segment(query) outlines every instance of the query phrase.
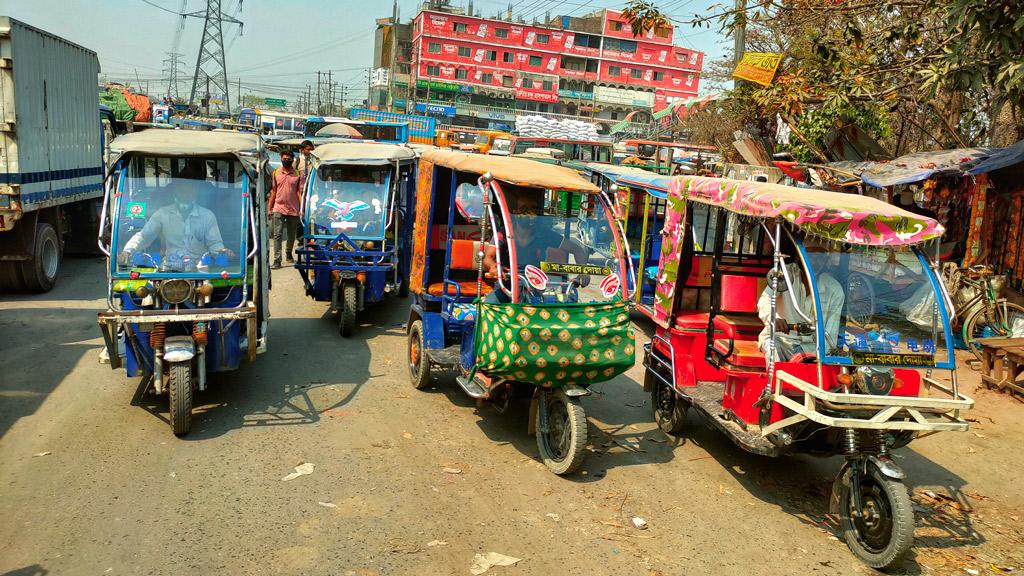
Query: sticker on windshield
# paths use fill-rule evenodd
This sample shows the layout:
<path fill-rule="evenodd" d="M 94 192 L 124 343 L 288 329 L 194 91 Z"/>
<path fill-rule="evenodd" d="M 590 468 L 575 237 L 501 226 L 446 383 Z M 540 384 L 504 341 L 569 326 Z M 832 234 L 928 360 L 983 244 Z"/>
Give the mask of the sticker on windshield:
<path fill-rule="evenodd" d="M 935 359 L 933 354 L 889 353 L 857 352 L 855 351 L 851 353 L 851 360 L 854 365 L 862 365 L 899 366 L 914 366 L 931 367 L 935 366 Z"/>
<path fill-rule="evenodd" d="M 323 201 L 323 205 L 327 206 L 336 211 L 338 217 L 345 221 L 352 220 L 358 212 L 369 209 L 370 205 L 362 201 L 344 202 L 333 199 Z"/>
<path fill-rule="evenodd" d="M 146 216 L 146 202 L 128 202 L 126 209 L 126 217 L 133 219 L 144 219 Z"/>
<path fill-rule="evenodd" d="M 524 269 L 524 274 L 530 286 L 537 290 L 545 290 L 547 286 L 549 278 L 542 270 L 532 265 L 527 265 Z"/>
<path fill-rule="evenodd" d="M 613 274 L 609 274 L 601 281 L 600 286 L 601 291 L 605 298 L 611 298 L 620 290 L 620 281 L 618 275 Z"/>
<path fill-rule="evenodd" d="M 598 276 L 606 276 L 611 274 L 611 268 L 608 266 L 584 265 L 549 262 L 540 262 L 540 269 L 547 273 L 570 274 L 578 274 Z"/>

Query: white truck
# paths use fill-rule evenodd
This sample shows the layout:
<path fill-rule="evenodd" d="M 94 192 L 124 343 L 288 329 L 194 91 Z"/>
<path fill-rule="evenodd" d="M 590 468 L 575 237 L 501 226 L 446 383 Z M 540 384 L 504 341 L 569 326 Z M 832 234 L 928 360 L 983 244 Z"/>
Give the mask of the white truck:
<path fill-rule="evenodd" d="M 54 287 L 66 243 L 95 248 L 104 173 L 103 151 L 105 138 L 112 136 L 103 126 L 98 96 L 99 61 L 95 52 L 9 17 L 0 16 L 0 290 L 45 292 Z"/>

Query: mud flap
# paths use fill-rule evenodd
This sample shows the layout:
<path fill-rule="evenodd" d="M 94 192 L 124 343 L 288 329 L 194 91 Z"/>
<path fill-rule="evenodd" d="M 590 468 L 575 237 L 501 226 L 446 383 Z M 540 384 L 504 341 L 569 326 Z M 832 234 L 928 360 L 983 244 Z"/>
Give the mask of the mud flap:
<path fill-rule="evenodd" d="M 851 462 L 849 460 L 844 463 L 832 485 L 828 506 L 829 514 L 835 516 L 834 520 L 838 527 L 838 520 L 840 512 L 840 500 L 842 486 L 850 484 Z"/>

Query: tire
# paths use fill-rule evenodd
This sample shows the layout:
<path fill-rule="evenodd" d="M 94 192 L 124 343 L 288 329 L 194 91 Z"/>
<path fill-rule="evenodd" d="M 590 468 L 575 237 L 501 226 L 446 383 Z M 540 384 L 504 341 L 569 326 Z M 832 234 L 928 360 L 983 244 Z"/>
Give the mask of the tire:
<path fill-rule="evenodd" d="M 191 360 L 182 362 L 177 362 L 170 365 L 168 380 L 171 425 L 175 435 L 184 435 L 189 431 L 191 424 L 192 400 L 193 389 L 192 385 Z"/>
<path fill-rule="evenodd" d="M 0 291 L 15 292 L 19 292 L 24 291 L 25 287 L 22 281 L 20 273 L 20 264 L 13 262 L 0 262 Z"/>
<path fill-rule="evenodd" d="M 906 487 L 901 481 L 884 476 L 874 465 L 868 465 L 868 474 L 860 477 L 862 508 L 872 516 L 866 521 L 852 516 L 852 493 L 850 482 L 843 480 L 840 495 L 839 507 L 841 532 L 849 548 L 862 561 L 873 568 L 881 570 L 896 567 L 909 550 L 913 542 L 914 522 L 912 503 Z"/>
<path fill-rule="evenodd" d="M 357 288 L 355 282 L 345 282 L 341 288 L 341 305 L 339 311 L 339 331 L 340 335 L 347 338 L 351 336 L 354 330 L 356 319 L 357 297 Z"/>
<path fill-rule="evenodd" d="M 60 240 L 53 226 L 45 222 L 37 222 L 32 261 L 24 262 L 21 266 L 21 275 L 26 289 L 32 292 L 41 293 L 50 291 L 56 283 L 62 257 L 62 248 Z"/>
<path fill-rule="evenodd" d="M 651 390 L 651 400 L 654 417 L 660 429 L 669 435 L 679 435 L 685 427 L 688 404 L 673 390 L 657 379 L 648 369 L 645 374 L 645 386 L 649 386 Z"/>
<path fill-rule="evenodd" d="M 587 422 L 584 410 L 578 399 L 567 396 L 562 388 L 551 393 L 547 404 L 549 432 L 542 432 L 540 406 L 536 412 L 536 439 L 541 458 L 546 466 L 557 475 L 571 474 L 581 465 L 585 455 L 584 451 L 587 441 Z"/>
<path fill-rule="evenodd" d="M 968 348 L 976 357 L 979 361 L 983 361 L 982 351 L 979 346 L 974 345 L 974 340 L 983 336 L 986 328 L 993 333 L 989 336 L 998 336 L 1007 335 L 1012 327 L 1011 322 L 1015 316 L 1024 317 L 1024 307 L 999 298 L 993 305 L 991 311 L 983 306 L 973 312 L 964 323 L 962 331 L 963 340 Z"/>
<path fill-rule="evenodd" d="M 415 389 L 421 390 L 427 387 L 430 382 L 430 363 L 426 355 L 425 339 L 423 333 L 422 321 L 417 319 L 411 324 L 408 337 L 408 362 L 410 373 L 411 381 Z"/>

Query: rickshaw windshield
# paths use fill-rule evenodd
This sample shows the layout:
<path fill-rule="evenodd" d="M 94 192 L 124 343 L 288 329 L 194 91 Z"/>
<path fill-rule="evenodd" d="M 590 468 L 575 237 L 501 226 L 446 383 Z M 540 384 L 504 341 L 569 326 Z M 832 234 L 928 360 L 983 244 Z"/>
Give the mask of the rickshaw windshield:
<path fill-rule="evenodd" d="M 459 144 L 472 144 L 477 143 L 477 134 L 470 132 L 459 132 L 457 133 Z M 482 143 L 486 143 L 486 136 L 485 139 Z"/>
<path fill-rule="evenodd" d="M 200 276 L 240 276 L 244 271 L 244 257 L 247 243 L 248 179 L 241 163 L 235 160 L 158 157 L 135 157 L 130 160 L 120 176 L 114 208 L 112 242 L 117 257 L 111 259 L 114 276 L 127 276 L 134 272 L 146 272 L 151 278 L 162 274 Z"/>
<path fill-rule="evenodd" d="M 512 141 L 508 139 L 496 139 L 492 147 L 492 151 L 509 152 L 511 148 Z"/>
<path fill-rule="evenodd" d="M 617 229 L 613 228 L 598 195 L 567 192 L 548 192 L 538 189 L 519 189 L 509 203 L 519 272 L 529 289 L 525 300 L 535 302 L 606 302 L 621 296 L 621 239 L 617 242 Z"/>
<path fill-rule="evenodd" d="M 481 133 L 476 135 L 474 142 L 479 145 L 487 145 L 491 136 L 491 135 Z"/>
<path fill-rule="evenodd" d="M 333 238 L 343 231 L 351 239 L 380 239 L 384 238 L 389 198 L 390 168 L 384 166 L 337 165 L 321 167 L 314 179 L 306 209 L 308 232 L 316 237 Z"/>
<path fill-rule="evenodd" d="M 826 328 L 819 341 L 824 340 L 825 363 L 951 368 L 953 364 L 948 316 L 935 279 L 923 256 L 916 249 L 862 246 L 855 246 L 842 250 L 819 248 L 808 245 L 805 253 L 821 313 L 820 317 Z M 835 330 L 830 329 L 830 325 L 839 327 Z"/>

